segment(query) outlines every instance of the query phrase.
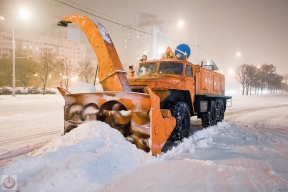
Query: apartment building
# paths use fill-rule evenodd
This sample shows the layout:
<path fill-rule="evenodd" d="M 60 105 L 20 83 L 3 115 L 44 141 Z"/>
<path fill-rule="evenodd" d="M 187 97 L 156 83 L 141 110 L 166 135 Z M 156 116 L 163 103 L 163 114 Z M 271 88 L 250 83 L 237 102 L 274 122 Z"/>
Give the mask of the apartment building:
<path fill-rule="evenodd" d="M 65 58 L 69 58 L 73 64 L 77 65 L 77 63 L 86 59 L 86 45 L 78 42 L 60 38 L 49 37 L 41 36 L 35 37 L 15 34 L 15 45 L 16 51 L 21 50 L 26 51 L 31 53 L 31 55 L 37 59 L 43 56 L 43 50 L 46 50 L 46 48 L 53 53 L 60 59 Z M 0 32 L 0 58 L 5 58 L 12 57 L 12 33 L 4 32 Z"/>
<path fill-rule="evenodd" d="M 127 27 L 123 27 L 122 48 L 120 56 L 125 69 L 132 64 L 137 64 L 140 60 L 143 55 L 147 55 L 149 59 L 159 59 L 166 49 L 168 45 L 168 30 L 163 21 L 158 19 L 157 16 L 151 14 L 145 13 L 135 13 L 135 20 L 134 24 Z"/>

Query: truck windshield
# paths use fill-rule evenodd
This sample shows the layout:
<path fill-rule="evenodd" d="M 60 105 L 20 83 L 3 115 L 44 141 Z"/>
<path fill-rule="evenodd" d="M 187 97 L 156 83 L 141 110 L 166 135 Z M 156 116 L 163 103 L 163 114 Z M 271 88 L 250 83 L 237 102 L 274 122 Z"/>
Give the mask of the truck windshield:
<path fill-rule="evenodd" d="M 150 74 L 155 73 L 157 68 L 157 64 L 155 63 L 149 63 L 145 64 L 141 64 L 139 68 L 139 75 L 146 75 Z"/>
<path fill-rule="evenodd" d="M 183 73 L 183 65 L 180 63 L 165 62 L 161 62 L 163 63 L 160 63 L 159 72 L 161 74 L 177 74 L 182 75 Z"/>

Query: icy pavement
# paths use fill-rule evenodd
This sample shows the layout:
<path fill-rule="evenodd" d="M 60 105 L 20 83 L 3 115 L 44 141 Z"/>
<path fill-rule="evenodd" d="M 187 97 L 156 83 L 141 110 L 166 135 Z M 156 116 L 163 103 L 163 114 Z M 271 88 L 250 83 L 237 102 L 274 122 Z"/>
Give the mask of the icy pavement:
<path fill-rule="evenodd" d="M 81 191 L 217 191 L 288 191 L 288 95 L 270 95 L 257 97 L 253 96 L 234 96 L 233 107 L 228 109 L 225 118 L 227 122 L 223 122 L 215 126 L 198 131 L 169 151 L 153 158 L 150 153 L 146 154 L 124 139 L 120 133 L 100 122 L 90 122 L 64 136 L 60 135 L 63 123 L 62 118 L 56 115 L 62 115 L 63 101 L 60 95 L 51 96 L 36 96 L 32 97 L 24 96 L 15 98 L 5 97 L 0 97 L 0 104 L 5 106 L 7 110 L 1 109 L 0 126 L 0 146 L 7 152 L 0 157 L 7 165 L 1 167 L 0 174 L 16 174 L 18 178 L 18 190 L 23 191 Z M 27 148 L 18 148 L 24 143 L 39 149 L 23 156 L 17 156 L 17 152 L 21 154 L 28 152 Z M 47 139 L 45 131 L 54 130 L 59 131 Z M 16 157 L 5 161 L 13 151 Z M 53 139 L 47 144 L 42 144 L 41 149 L 39 142 L 44 142 Z M 39 126 L 33 125 L 34 120 L 40 122 Z M 26 139 L 20 139 L 24 135 Z M 49 112 L 52 108 L 53 112 Z"/>

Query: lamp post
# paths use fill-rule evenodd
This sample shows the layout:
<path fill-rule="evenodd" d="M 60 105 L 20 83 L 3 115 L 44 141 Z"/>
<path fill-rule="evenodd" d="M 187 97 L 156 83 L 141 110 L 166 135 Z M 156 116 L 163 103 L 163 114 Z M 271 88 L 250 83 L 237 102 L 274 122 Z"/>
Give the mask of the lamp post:
<path fill-rule="evenodd" d="M 197 65 L 198 55 L 198 34 L 197 30 L 195 26 L 191 25 L 195 30 L 196 32 L 196 63 Z"/>
<path fill-rule="evenodd" d="M 196 62 L 197 64 L 198 56 L 198 32 L 196 27 L 192 25 L 191 25 L 195 30 L 195 34 L 196 48 L 195 55 L 196 53 Z M 178 23 L 179 28 L 180 27 L 184 26 L 184 23 L 181 19 Z"/>
<path fill-rule="evenodd" d="M 13 59 L 13 85 L 12 96 L 15 97 L 15 42 L 14 38 L 15 24 L 12 28 L 13 30 L 13 34 L 12 43 L 13 49 L 12 47 L 13 51 L 13 54 L 12 59 L 13 57 L 12 61 Z"/>
<path fill-rule="evenodd" d="M 62 85 L 63 77 L 61 73 L 59 74 L 60 80 L 60 86 L 62 89 Z"/>
<path fill-rule="evenodd" d="M 15 27 L 16 25 L 14 21 L 14 24 L 12 26 L 12 53 L 13 51 L 12 56 L 12 66 L 13 64 L 12 71 L 12 84 L 13 88 L 12 92 L 12 96 L 15 97 Z M 24 19 L 26 19 L 30 16 L 30 12 L 26 9 L 22 8 L 19 12 L 19 16 Z M 1 21 L 6 19 L 2 16 L 0 16 Z"/>

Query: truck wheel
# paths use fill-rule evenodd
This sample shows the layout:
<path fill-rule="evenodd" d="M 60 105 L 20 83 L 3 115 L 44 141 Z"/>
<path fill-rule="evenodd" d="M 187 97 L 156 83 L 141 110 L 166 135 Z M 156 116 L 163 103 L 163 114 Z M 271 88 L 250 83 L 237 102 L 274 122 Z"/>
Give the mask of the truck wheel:
<path fill-rule="evenodd" d="M 169 138 L 170 141 L 182 140 L 184 137 L 188 137 L 189 136 L 190 124 L 190 113 L 189 108 L 187 104 L 183 102 L 177 102 L 171 110 L 172 112 L 172 116 L 176 118 L 176 125 Z"/>
<path fill-rule="evenodd" d="M 217 122 L 221 122 L 224 118 L 224 104 L 222 99 L 217 99 L 216 102 L 216 108 Z"/>
<path fill-rule="evenodd" d="M 216 118 L 216 106 L 214 101 L 211 101 L 211 106 L 210 111 L 203 113 L 202 114 L 201 121 L 202 119 L 202 125 L 204 128 L 215 125 L 217 123 Z"/>

